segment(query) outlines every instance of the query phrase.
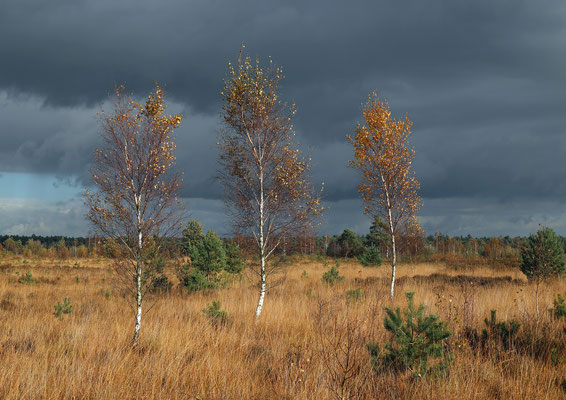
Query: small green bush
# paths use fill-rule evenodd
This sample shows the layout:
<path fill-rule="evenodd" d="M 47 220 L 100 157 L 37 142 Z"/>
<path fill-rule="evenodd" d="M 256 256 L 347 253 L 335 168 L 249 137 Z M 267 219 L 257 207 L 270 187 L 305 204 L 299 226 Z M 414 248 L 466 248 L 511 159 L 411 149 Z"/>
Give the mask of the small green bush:
<path fill-rule="evenodd" d="M 32 285 L 34 284 L 36 280 L 32 275 L 30 271 L 29 271 L 17 281 L 19 282 L 19 283 L 27 285 Z"/>
<path fill-rule="evenodd" d="M 552 314 L 553 314 L 555 318 L 566 318 L 566 303 L 564 298 L 559 294 L 557 294 L 557 298 L 553 301 L 554 307 L 552 310 Z"/>
<path fill-rule="evenodd" d="M 323 282 L 328 283 L 326 284 L 332 285 L 343 280 L 344 280 L 344 276 L 340 276 L 338 268 L 334 266 L 332 266 L 329 270 L 324 273 L 322 277 Z"/>
<path fill-rule="evenodd" d="M 228 272 L 234 274 L 238 274 L 243 270 L 244 266 L 244 260 L 243 256 L 242 251 L 238 245 L 229 240 L 225 240 L 226 266 L 223 268 Z"/>
<path fill-rule="evenodd" d="M 346 294 L 346 302 L 349 304 L 353 303 L 360 302 L 363 300 L 364 292 L 361 288 L 358 288 L 354 289 L 350 289 Z"/>
<path fill-rule="evenodd" d="M 208 304 L 202 311 L 210 320 L 216 327 L 228 324 L 229 321 L 227 312 L 221 309 L 221 301 L 213 301 L 212 304 Z"/>
<path fill-rule="evenodd" d="M 187 292 L 191 293 L 204 290 L 215 289 L 220 285 L 216 277 L 210 277 L 206 275 L 206 273 L 199 269 L 195 268 L 191 268 L 183 267 L 179 274 L 179 280 L 181 285 Z"/>
<path fill-rule="evenodd" d="M 244 267 L 244 260 L 240 248 L 234 243 L 230 241 L 224 241 L 212 230 L 208 231 L 206 235 L 202 235 L 202 226 L 195 221 L 188 223 L 188 228 L 184 231 L 185 239 L 184 251 L 190 258 L 190 262 L 177 271 L 180 285 L 190 292 L 217 288 L 227 283 L 230 279 L 229 274 L 237 274 L 241 272 Z"/>
<path fill-rule="evenodd" d="M 496 314 L 496 310 L 491 310 L 490 319 L 486 318 L 484 322 L 486 326 L 482 331 L 482 338 L 481 336 L 482 347 L 485 348 L 489 341 L 502 344 L 505 349 L 509 349 L 513 344 L 515 337 L 516 337 L 520 327 L 520 323 L 514 320 L 508 321 L 497 322 Z"/>
<path fill-rule="evenodd" d="M 72 313 L 72 305 L 70 301 L 67 297 L 65 297 L 63 303 L 58 302 L 54 307 L 55 310 L 54 315 L 60 319 L 62 320 L 63 318 L 63 314 L 68 314 Z"/>
<path fill-rule="evenodd" d="M 427 375 L 434 376 L 445 376 L 447 370 L 452 361 L 452 353 L 447 350 L 447 341 L 451 334 L 447 327 L 447 322 L 443 322 L 435 314 L 424 315 L 425 306 L 422 304 L 415 308 L 413 300 L 414 293 L 408 291 L 406 295 L 408 302 L 408 307 L 402 313 L 398 307 L 394 310 L 388 307 L 385 308 L 386 314 L 384 325 L 385 329 L 391 333 L 390 341 L 384 345 L 384 351 L 382 351 L 378 343 L 369 343 L 367 347 L 373 362 L 374 368 L 378 370 L 384 368 L 395 371 L 411 371 L 414 377 L 419 377 Z"/>
<path fill-rule="evenodd" d="M 558 349 L 553 347 L 551 350 L 550 361 L 551 361 L 551 365 L 555 367 L 562 363 L 563 361 L 559 356 L 559 354 Z"/>
<path fill-rule="evenodd" d="M 521 250 L 522 259 L 521 270 L 529 280 L 537 281 L 553 275 L 558 275 L 564 273 L 565 267 L 563 244 L 560 238 L 551 228 L 543 227 L 535 234 L 531 234 L 528 239 L 527 246 Z"/>
<path fill-rule="evenodd" d="M 372 246 L 365 249 L 364 252 L 358 255 L 358 261 L 364 266 L 377 266 L 381 265 L 382 261 L 381 254 L 379 250 L 376 246 Z"/>

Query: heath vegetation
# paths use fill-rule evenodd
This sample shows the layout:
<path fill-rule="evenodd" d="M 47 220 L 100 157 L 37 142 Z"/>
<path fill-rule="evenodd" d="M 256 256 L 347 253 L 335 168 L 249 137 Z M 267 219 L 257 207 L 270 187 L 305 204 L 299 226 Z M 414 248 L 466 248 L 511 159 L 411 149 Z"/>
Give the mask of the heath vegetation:
<path fill-rule="evenodd" d="M 78 267 L 74 260 L 41 259 L 25 262 L 22 256 L 4 254 L 0 271 L 0 364 L 0 397 L 7 399 L 68 398 L 157 398 L 186 399 L 334 398 L 523 399 L 554 399 L 566 396 L 566 321 L 563 317 L 566 282 L 560 277 L 545 279 L 538 285 L 540 316 L 536 316 L 536 282 L 527 279 L 519 268 L 483 266 L 461 270 L 446 262 L 399 264 L 397 286 L 400 293 L 411 292 L 409 303 L 403 294 L 390 299 L 390 274 L 383 268 L 365 268 L 351 258 L 339 261 L 339 284 L 329 285 L 322 278 L 332 260 L 317 261 L 315 256 L 291 256 L 282 266 L 286 279 L 271 291 L 261 319 L 254 323 L 257 287 L 252 276 L 243 275 L 218 288 L 187 292 L 178 276 L 178 264 L 168 261 L 162 271 L 172 285 L 171 290 L 147 294 L 148 311 L 138 346 L 132 347 L 131 334 L 135 322 L 124 308 L 124 300 L 113 291 L 114 275 L 111 258 L 82 259 Z M 18 282 L 29 273 L 37 280 L 31 285 Z"/>

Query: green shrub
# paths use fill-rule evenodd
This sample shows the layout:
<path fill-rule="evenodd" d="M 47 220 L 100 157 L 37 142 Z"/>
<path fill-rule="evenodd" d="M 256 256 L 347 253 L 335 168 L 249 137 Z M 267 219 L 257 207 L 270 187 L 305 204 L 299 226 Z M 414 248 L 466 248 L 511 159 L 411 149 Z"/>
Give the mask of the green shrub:
<path fill-rule="evenodd" d="M 363 253 L 358 256 L 358 261 L 364 266 L 377 266 L 381 265 L 382 261 L 381 255 L 379 250 L 376 246 L 372 246 L 365 249 Z"/>
<path fill-rule="evenodd" d="M 559 294 L 557 294 L 557 298 L 553 301 L 554 307 L 552 310 L 552 313 L 555 318 L 566 318 L 566 306 L 565 299 Z"/>
<path fill-rule="evenodd" d="M 346 302 L 350 304 L 351 303 L 361 302 L 363 300 L 364 292 L 361 288 L 358 288 L 354 289 L 350 289 L 346 294 Z"/>
<path fill-rule="evenodd" d="M 374 368 L 378 369 L 384 368 L 395 371 L 410 371 L 416 377 L 428 375 L 435 376 L 444 376 L 452 360 L 452 353 L 446 349 L 447 341 L 451 334 L 447 327 L 447 323 L 442 321 L 435 314 L 424 315 L 425 306 L 422 304 L 415 308 L 413 300 L 414 293 L 408 292 L 406 296 L 408 301 L 408 307 L 402 313 L 398 307 L 394 310 L 388 307 L 384 308 L 387 315 L 384 320 L 384 328 L 391 333 L 390 341 L 384 344 L 383 352 L 378 343 L 369 343 L 367 347 L 373 362 Z"/>
<path fill-rule="evenodd" d="M 526 275 L 528 279 L 537 281 L 542 278 L 563 273 L 564 271 L 564 258 L 563 245 L 559 236 L 550 228 L 544 227 L 535 234 L 531 234 L 528 240 L 527 246 L 521 251 L 522 258 L 521 271 Z"/>
<path fill-rule="evenodd" d="M 72 313 L 72 305 L 70 301 L 67 297 L 65 297 L 63 303 L 58 302 L 54 307 L 55 310 L 54 315 L 60 319 L 62 320 L 63 318 L 63 314 L 68 314 Z"/>
<path fill-rule="evenodd" d="M 482 347 L 486 347 L 488 341 L 490 341 L 502 344 L 505 349 L 509 349 L 511 347 L 520 327 L 520 323 L 514 320 L 508 321 L 497 322 L 496 314 L 496 310 L 491 310 L 490 318 L 485 318 L 484 322 L 486 326 L 482 331 Z"/>
<path fill-rule="evenodd" d="M 234 274 L 241 272 L 244 264 L 241 252 L 238 246 L 230 242 L 224 242 L 214 231 L 210 230 L 204 235 L 199 236 L 197 232 L 191 235 L 192 239 L 186 241 L 184 250 L 190 257 L 190 263 L 184 266 L 178 272 L 179 282 L 187 291 L 192 292 L 209 289 L 214 289 L 225 283 L 226 273 Z"/>
<path fill-rule="evenodd" d="M 363 252 L 363 246 L 360 237 L 355 233 L 349 229 L 345 229 L 341 235 L 336 239 L 340 247 L 340 251 L 339 255 L 346 258 L 349 257 L 356 257 Z"/>
<path fill-rule="evenodd" d="M 32 275 L 30 271 L 29 271 L 17 281 L 19 282 L 19 283 L 27 285 L 32 285 L 34 284 L 36 280 Z"/>
<path fill-rule="evenodd" d="M 227 312 L 221 309 L 221 301 L 213 301 L 212 304 L 208 304 L 202 311 L 210 320 L 216 327 L 228 324 L 229 321 Z"/>
<path fill-rule="evenodd" d="M 203 227 L 197 220 L 191 220 L 187 222 L 187 227 L 182 231 L 183 238 L 182 236 L 180 247 L 183 255 L 191 255 L 191 248 L 198 245 L 202 241 L 204 237 L 203 231 Z"/>
<path fill-rule="evenodd" d="M 203 238 L 198 244 L 189 247 L 189 255 L 191 259 L 191 265 L 208 275 L 210 275 L 219 272 L 227 267 L 227 259 L 223 241 L 214 231 L 209 230 Z"/>
<path fill-rule="evenodd" d="M 240 247 L 236 244 L 229 240 L 225 240 L 226 266 L 224 267 L 225 271 L 233 274 L 237 274 L 241 272 L 244 266 L 244 259 Z"/>
<path fill-rule="evenodd" d="M 214 289 L 218 288 L 219 284 L 218 280 L 214 277 L 212 278 L 208 276 L 202 271 L 196 268 L 189 268 L 186 266 L 181 269 L 179 273 L 179 280 L 180 284 L 186 291 L 190 293 L 205 290 Z"/>
<path fill-rule="evenodd" d="M 345 279 L 344 278 L 344 277 L 339 275 L 339 269 L 334 266 L 332 266 L 329 270 L 324 273 L 322 277 L 323 282 L 328 283 L 326 284 L 332 285 Z"/>

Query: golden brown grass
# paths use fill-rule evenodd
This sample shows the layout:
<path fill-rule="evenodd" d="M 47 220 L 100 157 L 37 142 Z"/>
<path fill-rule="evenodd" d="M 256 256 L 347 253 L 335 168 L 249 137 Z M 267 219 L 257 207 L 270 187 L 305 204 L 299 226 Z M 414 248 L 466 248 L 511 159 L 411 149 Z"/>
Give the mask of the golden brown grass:
<path fill-rule="evenodd" d="M 413 379 L 406 375 L 378 374 L 372 368 L 365 344 L 370 341 L 384 342 L 388 336 L 383 326 L 383 307 L 388 305 L 388 267 L 364 268 L 356 264 L 342 263 L 340 271 L 347 279 L 336 286 L 326 286 L 320 281 L 325 268 L 321 263 L 301 261 L 285 267 L 286 281 L 268 293 L 263 313 L 257 325 L 253 319 L 257 291 L 244 279 L 227 289 L 192 295 L 182 294 L 176 290 L 159 298 L 155 306 L 142 320 L 141 345 L 134 350 L 130 344 L 133 331 L 133 318 L 130 309 L 112 290 L 112 272 L 108 261 L 85 260 L 61 262 L 37 260 L 2 259 L 0 265 L 0 399 L 48 399 L 71 398 L 84 399 L 312 399 L 342 398 L 485 399 L 554 399 L 566 396 L 561 384 L 566 377 L 566 352 L 560 347 L 557 366 L 544 351 L 499 351 L 485 354 L 471 347 L 462 334 L 466 325 L 480 329 L 491 308 L 496 310 L 500 319 L 517 318 L 526 332 L 540 333 L 539 342 L 549 339 L 565 342 L 564 322 L 551 320 L 545 310 L 538 327 L 535 322 L 534 290 L 517 270 L 495 270 L 484 268 L 463 272 L 432 264 L 404 265 L 399 268 L 399 282 L 395 304 L 405 306 L 403 291 L 414 290 L 416 302 L 424 302 L 430 311 L 449 321 L 453 335 L 450 345 L 454 352 L 454 363 L 446 379 Z M 227 326 L 216 326 L 200 311 L 213 300 L 220 300 L 231 321 Z M 563 280 L 546 283 L 541 298 L 544 310 L 551 306 L 556 293 L 566 293 L 566 284 Z M 449 281 L 446 276 L 462 275 L 480 277 L 510 277 L 516 281 L 500 281 L 496 284 Z M 60 320 L 53 315 L 53 306 L 68 296 L 73 304 L 73 312 Z M 359 286 L 365 291 L 364 302 L 346 305 L 346 291 Z M 37 280 L 34 285 L 18 284 L 18 278 L 29 269 Z M 434 279 L 421 277 L 439 273 Z"/>

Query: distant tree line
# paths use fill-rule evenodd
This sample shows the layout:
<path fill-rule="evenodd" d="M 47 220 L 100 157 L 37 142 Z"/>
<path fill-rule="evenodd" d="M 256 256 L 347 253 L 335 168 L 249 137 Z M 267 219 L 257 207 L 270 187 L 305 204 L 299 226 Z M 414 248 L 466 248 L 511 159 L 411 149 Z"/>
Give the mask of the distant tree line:
<path fill-rule="evenodd" d="M 454 236 L 438 233 L 427 235 L 408 235 L 400 239 L 399 255 L 402 262 L 431 261 L 445 261 L 449 263 L 484 262 L 493 265 L 517 266 L 521 263 L 522 251 L 529 243 L 529 238 L 520 236 L 513 237 L 507 236 L 490 237 Z M 374 259 L 388 259 L 391 255 L 390 240 L 385 223 L 379 218 L 375 218 L 367 234 L 360 235 L 347 228 L 340 234 L 331 236 L 327 235 L 320 236 L 308 231 L 300 235 L 281 238 L 281 246 L 273 253 L 280 256 L 301 255 L 319 255 L 337 258 L 363 259 L 365 254 L 374 253 Z M 33 257 L 69 258 L 95 257 L 120 258 L 122 251 L 113 238 L 87 237 L 25 235 L 0 235 L 0 252 Z M 203 227 L 196 221 L 191 221 L 180 238 L 166 238 L 163 247 L 165 256 L 169 258 L 187 257 L 190 252 L 190 228 L 198 225 L 201 232 Z M 253 238 L 243 236 L 237 234 L 229 238 L 221 238 L 215 233 L 211 231 L 221 242 L 237 248 L 245 258 L 255 257 Z M 566 252 L 566 237 L 556 236 L 562 248 Z"/>

